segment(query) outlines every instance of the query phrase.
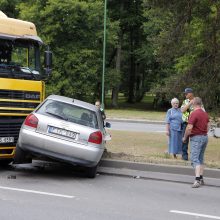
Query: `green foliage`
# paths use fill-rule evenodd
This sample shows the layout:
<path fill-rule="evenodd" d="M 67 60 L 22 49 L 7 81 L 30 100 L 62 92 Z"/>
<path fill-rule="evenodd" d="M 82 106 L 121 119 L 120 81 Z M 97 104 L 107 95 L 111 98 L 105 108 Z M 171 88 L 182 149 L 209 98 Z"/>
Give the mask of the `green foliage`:
<path fill-rule="evenodd" d="M 158 33 L 151 34 L 151 37 L 154 50 L 155 59 L 159 62 L 159 66 L 161 69 L 160 73 L 165 72 L 170 69 L 172 74 L 167 74 L 165 80 L 160 77 L 162 83 L 159 83 L 158 87 L 161 92 L 161 85 L 163 90 L 167 93 L 170 98 L 174 95 L 180 94 L 184 87 L 193 87 L 195 91 L 195 94 L 202 97 L 207 110 L 212 110 L 216 109 L 219 113 L 220 97 L 220 74 L 219 69 L 220 65 L 219 61 L 220 57 L 219 51 L 220 35 L 219 26 L 220 28 L 220 2 L 204 0 L 200 1 L 168 1 L 162 0 L 152 1 L 144 0 L 146 11 L 145 15 L 148 19 L 145 26 L 145 30 L 147 34 L 149 23 L 155 24 L 156 29 L 160 25 L 161 25 L 158 29 Z M 156 23 L 155 14 L 160 14 L 158 21 Z"/>
<path fill-rule="evenodd" d="M 33 21 L 36 25 L 40 35 L 46 44 L 49 44 L 53 51 L 54 58 L 53 63 L 53 72 L 52 76 L 48 82 L 47 91 L 48 94 L 53 93 L 59 94 L 82 99 L 92 99 L 92 94 L 98 93 L 97 89 L 101 81 L 102 55 L 103 25 L 103 1 L 59 0 L 39 1 L 26 1 L 18 5 L 20 12 L 20 17 L 23 19 Z M 111 37 L 108 38 L 108 44 L 115 44 L 117 37 L 117 22 L 111 22 L 109 26 L 108 32 Z"/>
<path fill-rule="evenodd" d="M 19 12 L 16 8 L 15 5 L 19 4 L 22 0 L 0 0 L 0 10 L 4 12 L 8 17 L 16 18 L 18 16 Z"/>
<path fill-rule="evenodd" d="M 121 82 L 121 73 L 116 70 L 117 69 L 110 68 L 108 70 L 107 68 L 105 80 L 109 83 L 106 86 L 106 90 L 110 90 L 116 86 Z"/>
<path fill-rule="evenodd" d="M 202 96 L 206 109 L 219 112 L 220 96 L 220 1 L 198 0 L 185 1 L 163 0 L 142 0 L 138 1 L 128 0 L 108 1 L 107 35 L 105 89 L 124 93 L 129 102 L 140 102 L 147 90 L 165 92 L 168 98 L 180 95 L 185 87 L 193 87 L 196 95 Z M 49 45 L 53 52 L 53 73 L 47 84 L 47 94 L 55 93 L 88 100 L 93 100 L 101 95 L 102 68 L 103 26 L 104 0 L 0 0 L 0 9 L 9 16 L 31 21 L 36 24 L 39 36 Z"/>

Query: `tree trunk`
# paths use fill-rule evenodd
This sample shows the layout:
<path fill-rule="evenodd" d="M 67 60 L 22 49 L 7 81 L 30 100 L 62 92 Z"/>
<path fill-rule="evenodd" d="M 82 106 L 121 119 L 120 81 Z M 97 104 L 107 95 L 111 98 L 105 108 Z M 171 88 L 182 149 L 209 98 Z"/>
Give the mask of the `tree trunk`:
<path fill-rule="evenodd" d="M 119 74 L 121 70 L 121 50 L 122 38 L 122 34 L 120 34 L 119 43 L 117 48 L 116 61 L 116 70 Z M 112 93 L 112 105 L 113 107 L 117 107 L 118 105 L 118 96 L 120 85 L 117 85 L 113 88 Z"/>
<path fill-rule="evenodd" d="M 121 71 L 121 56 L 123 35 L 122 31 L 120 31 L 119 36 L 119 40 L 116 53 L 116 70 L 119 74 Z M 119 84 L 115 86 L 112 90 L 112 106 L 114 107 L 118 107 L 118 97 L 120 85 Z M 121 0 L 120 6 L 120 10 L 121 14 L 122 14 L 124 6 L 123 0 L 122 2 Z"/>
<path fill-rule="evenodd" d="M 134 45 L 133 30 L 131 27 L 130 32 L 130 68 L 129 79 L 129 83 L 128 102 L 130 103 L 134 103 L 135 95 L 134 96 L 135 84 L 135 64 L 134 49 Z"/>

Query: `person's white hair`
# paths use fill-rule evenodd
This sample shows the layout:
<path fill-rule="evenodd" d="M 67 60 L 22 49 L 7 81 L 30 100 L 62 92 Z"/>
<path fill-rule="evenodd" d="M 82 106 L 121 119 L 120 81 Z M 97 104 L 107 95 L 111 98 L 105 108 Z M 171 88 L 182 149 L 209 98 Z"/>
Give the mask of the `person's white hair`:
<path fill-rule="evenodd" d="M 171 101 L 171 104 L 175 103 L 179 103 L 179 100 L 177 98 L 173 98 Z"/>

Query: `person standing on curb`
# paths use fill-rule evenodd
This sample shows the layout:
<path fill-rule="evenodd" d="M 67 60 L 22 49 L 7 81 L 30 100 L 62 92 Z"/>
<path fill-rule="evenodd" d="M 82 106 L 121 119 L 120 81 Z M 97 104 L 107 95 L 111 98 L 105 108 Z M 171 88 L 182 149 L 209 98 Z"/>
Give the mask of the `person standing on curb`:
<path fill-rule="evenodd" d="M 187 125 L 190 114 L 193 110 L 193 104 L 192 106 L 194 96 L 193 91 L 194 90 L 190 88 L 186 88 L 184 92 L 186 98 L 183 102 L 181 108 L 183 124 L 182 129 L 182 134 L 184 135 Z M 188 139 L 183 143 L 182 144 L 182 159 L 184 160 L 188 160 L 188 145 L 189 139 Z"/>
<path fill-rule="evenodd" d="M 107 133 L 105 129 L 105 124 L 104 120 L 106 119 L 106 115 L 104 111 L 105 110 L 101 108 L 101 102 L 98 100 L 96 100 L 95 104 L 96 108 L 100 111 L 103 123 L 104 131 L 107 135 Z M 107 150 L 106 146 L 105 145 L 104 151 L 106 154 Z M 108 135 L 109 138 L 111 138 L 111 135 Z"/>
<path fill-rule="evenodd" d="M 208 136 L 207 136 L 209 124 L 209 117 L 207 113 L 202 109 L 202 102 L 201 98 L 197 97 L 196 96 L 193 100 L 193 106 L 194 110 L 190 115 L 187 127 L 182 141 L 183 141 L 185 144 L 189 136 L 190 137 L 191 159 L 192 164 L 195 170 L 195 181 L 192 186 L 192 188 L 197 188 L 204 184 L 203 176 L 204 170 L 204 155 L 208 142 Z"/>
<path fill-rule="evenodd" d="M 101 103 L 98 99 L 95 103 L 95 105 L 100 111 L 102 116 L 103 122 L 104 123 L 105 118 L 106 120 L 106 116 L 104 110 L 104 109 L 101 108 Z"/>
<path fill-rule="evenodd" d="M 175 159 L 177 158 L 177 154 L 181 154 L 182 152 L 182 125 L 182 114 L 180 109 L 179 108 L 179 101 L 177 98 L 173 98 L 171 101 L 172 108 L 171 108 L 167 111 L 166 118 L 166 134 L 169 138 L 168 145 L 168 153 L 173 155 Z"/>

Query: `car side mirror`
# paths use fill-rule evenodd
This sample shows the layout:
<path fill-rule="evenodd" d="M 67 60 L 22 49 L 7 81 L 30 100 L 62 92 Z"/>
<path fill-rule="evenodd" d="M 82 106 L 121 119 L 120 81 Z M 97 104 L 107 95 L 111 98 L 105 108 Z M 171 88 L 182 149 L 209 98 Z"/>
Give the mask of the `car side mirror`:
<path fill-rule="evenodd" d="M 105 127 L 110 128 L 111 128 L 111 124 L 108 122 L 106 122 L 105 125 Z"/>
<path fill-rule="evenodd" d="M 52 53 L 49 49 L 49 46 L 47 50 L 47 51 L 44 52 L 44 63 L 45 71 L 47 75 L 50 75 L 52 71 Z"/>

